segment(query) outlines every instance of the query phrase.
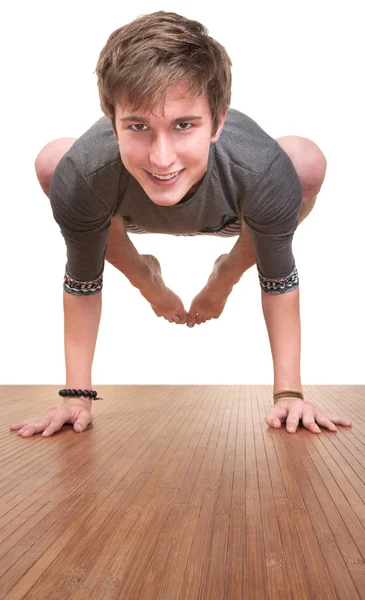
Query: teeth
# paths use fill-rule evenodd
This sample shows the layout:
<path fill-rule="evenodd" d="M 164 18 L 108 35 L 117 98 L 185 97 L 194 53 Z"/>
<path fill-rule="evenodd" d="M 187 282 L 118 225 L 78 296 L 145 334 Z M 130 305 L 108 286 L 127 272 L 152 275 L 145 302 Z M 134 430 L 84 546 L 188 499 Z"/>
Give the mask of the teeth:
<path fill-rule="evenodd" d="M 163 180 L 167 180 L 171 179 L 176 176 L 181 172 L 179 171 L 172 174 L 164 176 L 152 174 L 154 177 Z"/>

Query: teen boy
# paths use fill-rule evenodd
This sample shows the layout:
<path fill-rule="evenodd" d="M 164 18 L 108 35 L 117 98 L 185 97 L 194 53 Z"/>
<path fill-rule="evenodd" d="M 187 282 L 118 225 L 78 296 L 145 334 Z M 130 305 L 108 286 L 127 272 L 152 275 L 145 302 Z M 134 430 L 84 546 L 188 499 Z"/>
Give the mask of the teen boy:
<path fill-rule="evenodd" d="M 75 431 L 82 431 L 92 422 L 91 407 L 91 372 L 101 312 L 104 259 L 121 271 L 149 302 L 156 314 L 172 322 L 193 327 L 220 316 L 230 292 L 246 270 L 256 263 L 262 294 L 262 307 L 270 341 L 274 368 L 274 405 L 264 419 L 270 427 L 280 427 L 284 421 L 288 431 L 296 431 L 300 420 L 311 432 L 320 432 L 318 424 L 335 432 L 335 424 L 351 425 L 339 416 L 327 415 L 303 398 L 300 374 L 300 336 L 299 279 L 292 250 L 292 240 L 296 228 L 311 212 L 325 175 L 326 159 L 316 144 L 307 138 L 288 136 L 274 140 L 249 117 L 230 108 L 231 88 L 231 62 L 224 48 L 209 36 L 203 25 L 174 13 L 156 12 L 139 18 L 112 33 L 100 55 L 96 69 L 101 106 L 105 115 L 78 139 L 68 138 L 52 141 L 43 148 L 36 159 L 36 172 L 43 190 L 50 199 L 53 213 L 67 245 L 67 261 L 64 283 L 66 386 L 63 405 L 49 409 L 44 415 L 12 425 L 20 435 L 51 435 L 67 422 L 74 424 Z M 186 311 L 180 298 L 164 285 L 158 260 L 150 255 L 139 255 L 127 232 L 181 235 L 202 235 L 239 236 L 230 253 L 219 256 L 206 284 Z"/>

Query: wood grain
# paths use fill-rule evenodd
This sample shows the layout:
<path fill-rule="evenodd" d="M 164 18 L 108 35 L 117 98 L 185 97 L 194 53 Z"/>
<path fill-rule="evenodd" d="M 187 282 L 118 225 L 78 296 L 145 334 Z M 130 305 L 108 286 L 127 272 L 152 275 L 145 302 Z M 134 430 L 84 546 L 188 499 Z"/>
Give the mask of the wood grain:
<path fill-rule="evenodd" d="M 68 426 L 47 439 L 37 435 L 24 439 L 8 429 L 11 424 L 61 403 L 57 394 L 61 386 L 0 386 L 1 424 L 0 439 L 0 599 L 90 600 L 217 600 L 314 599 L 365 600 L 365 386 L 303 386 L 305 398 L 329 413 L 338 414 L 353 421 L 352 428 L 338 426 L 337 434 L 322 428 L 320 436 L 300 426 L 296 434 L 269 428 L 263 420 L 272 405 L 272 386 L 143 385 L 139 386 L 95 386 L 103 400 L 93 403 L 94 424 L 80 435 Z"/>

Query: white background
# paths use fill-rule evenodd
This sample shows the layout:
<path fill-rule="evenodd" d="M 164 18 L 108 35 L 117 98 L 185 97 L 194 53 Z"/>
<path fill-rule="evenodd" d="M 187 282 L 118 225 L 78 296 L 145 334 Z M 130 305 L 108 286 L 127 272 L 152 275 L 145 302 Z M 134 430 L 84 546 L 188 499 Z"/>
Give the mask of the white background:
<path fill-rule="evenodd" d="M 300 135 L 315 140 L 328 159 L 327 175 L 313 212 L 299 227 L 294 238 L 294 253 L 300 277 L 302 333 L 302 383 L 307 384 L 364 384 L 364 199 L 364 66 L 363 23 L 358 2 L 272 0 L 242 3 L 228 2 L 204 5 L 192 0 L 128 3 L 105 0 L 101 2 L 79 1 L 45 2 L 11 3 L 2 19 L 1 45 L 2 171 L 1 231 L 2 280 L 1 301 L 1 384 L 65 384 L 62 293 L 66 248 L 47 199 L 40 188 L 34 170 L 34 159 L 46 142 L 59 137 L 78 137 L 101 116 L 94 69 L 100 52 L 111 32 L 143 13 L 159 10 L 174 11 L 204 23 L 212 36 L 225 46 L 233 62 L 233 89 L 232 106 L 250 116 L 274 138 L 285 135 Z M 120 272 L 106 262 L 104 276 L 103 309 L 93 368 L 93 384 L 271 384 L 273 380 L 271 353 L 261 306 L 261 294 L 255 265 L 237 283 L 220 318 L 190 329 L 157 318 L 148 303 Z M 188 311 L 192 299 L 205 285 L 216 256 L 231 249 L 236 239 L 178 238 L 160 235 L 130 236 L 140 253 L 154 253 L 160 261 L 166 284 L 181 296 Z"/>

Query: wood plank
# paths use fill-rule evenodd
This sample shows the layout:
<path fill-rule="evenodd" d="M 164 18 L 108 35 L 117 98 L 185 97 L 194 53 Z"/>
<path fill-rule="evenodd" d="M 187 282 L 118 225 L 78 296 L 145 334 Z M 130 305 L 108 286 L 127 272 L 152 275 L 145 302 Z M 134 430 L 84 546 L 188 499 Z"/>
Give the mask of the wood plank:
<path fill-rule="evenodd" d="M 322 428 L 322 434 L 312 434 L 300 425 L 296 435 L 267 427 L 263 418 L 272 405 L 272 386 L 151 385 L 147 386 L 96 386 L 103 400 L 93 406 L 94 425 L 80 435 L 69 426 L 50 438 L 22 438 L 7 428 L 24 415 L 41 413 L 57 399 L 57 386 L 0 386 L 0 407 L 5 423 L 0 429 L 0 599 L 100 600 L 173 600 L 318 599 L 365 600 L 365 386 L 304 386 L 305 397 L 325 411 L 352 419 L 353 428 L 338 427 L 337 434 Z"/>

